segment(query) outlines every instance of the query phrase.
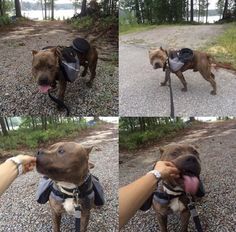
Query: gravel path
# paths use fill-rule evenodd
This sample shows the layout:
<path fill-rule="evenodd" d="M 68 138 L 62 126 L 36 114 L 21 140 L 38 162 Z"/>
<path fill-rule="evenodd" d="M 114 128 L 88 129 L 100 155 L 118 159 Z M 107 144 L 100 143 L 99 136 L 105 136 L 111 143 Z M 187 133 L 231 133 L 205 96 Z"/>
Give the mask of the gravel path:
<path fill-rule="evenodd" d="M 32 22 L 21 27 L 17 27 L 12 31 L 6 32 L 0 34 L 0 53 L 2 57 L 0 64 L 0 111 L 1 115 L 13 116 L 14 115 L 36 115 L 45 114 L 49 115 L 60 114 L 65 114 L 65 111 L 59 112 L 54 102 L 51 101 L 47 95 L 39 93 L 37 85 L 31 74 L 31 65 L 32 57 L 31 50 L 38 50 L 50 45 L 71 45 L 72 40 L 78 36 L 84 36 L 69 25 L 62 22 L 54 21 L 56 22 Z M 65 102 L 71 109 L 71 115 L 81 115 L 85 116 L 96 115 L 101 115 L 105 116 L 112 115 L 118 115 L 118 68 L 109 62 L 98 60 L 97 75 L 92 88 L 88 88 L 85 83 L 88 75 L 84 78 L 80 77 L 73 83 L 68 83 L 65 98 Z M 98 50 L 100 54 L 108 49 L 108 43 L 100 38 L 96 45 L 100 45 Z"/>
<path fill-rule="evenodd" d="M 206 192 L 206 196 L 198 202 L 196 205 L 204 231 L 209 232 L 231 232 L 235 231 L 236 221 L 236 215 L 235 198 L 236 194 L 235 183 L 236 173 L 235 169 L 236 159 L 235 153 L 236 149 L 236 144 L 235 140 L 236 136 L 236 121 L 232 121 L 226 122 L 211 123 L 198 130 L 189 131 L 183 138 L 173 139 L 173 142 L 177 142 L 190 143 L 198 146 L 202 163 L 202 172 L 201 177 L 205 186 Z M 120 186 L 130 183 L 139 177 L 145 174 L 152 168 L 153 164 L 160 156 L 157 145 L 148 149 L 139 151 L 132 159 L 120 165 Z M 139 231 L 148 232 L 160 231 L 158 227 L 155 213 L 152 208 L 150 211 L 146 212 L 139 211 L 131 221 L 126 226 L 122 231 L 133 232 Z M 170 215 L 168 224 L 170 232 L 176 232 L 181 230 L 178 226 L 179 220 L 178 215 Z M 192 219 L 188 231 L 195 231 Z"/>
<path fill-rule="evenodd" d="M 94 174 L 99 177 L 100 181 L 104 188 L 106 203 L 102 208 L 96 210 L 92 209 L 89 224 L 88 231 L 99 232 L 113 232 L 118 231 L 118 202 L 117 198 L 118 182 L 118 156 L 117 133 L 117 124 L 116 124 L 103 131 L 94 131 L 82 140 L 76 141 L 85 144 L 89 144 L 95 146 L 91 153 L 90 160 L 95 164 L 95 168 L 90 171 Z M 49 204 L 43 205 L 38 204 L 35 200 L 36 191 L 40 175 L 34 171 L 18 178 L 2 196 L 0 199 L 0 232 L 47 232 L 52 231 L 52 223 Z M 67 215 L 63 215 L 61 231 L 65 232 L 74 231 L 74 218 Z"/>
<path fill-rule="evenodd" d="M 222 25 L 202 25 L 198 26 L 163 26 L 147 31 L 120 36 L 119 57 L 120 55 L 119 66 L 119 79 L 120 101 L 120 116 L 170 116 L 170 95 L 168 87 L 161 87 L 160 84 L 164 79 L 164 72 L 161 70 L 154 70 L 149 62 L 148 50 L 153 47 L 176 48 L 189 47 L 193 49 L 199 48 L 203 46 L 207 43 L 213 41 L 216 36 L 223 32 L 224 28 Z M 219 68 L 219 71 L 214 71 L 218 88 L 217 96 L 209 95 L 212 88 L 208 82 L 203 79 L 199 72 L 185 71 L 184 75 L 188 84 L 188 92 L 181 92 L 182 87 L 178 78 L 172 75 L 172 86 L 174 98 L 175 112 L 176 116 L 209 116 L 214 115 L 223 116 L 236 114 L 236 108 L 231 106 L 236 104 L 235 86 L 236 88 L 236 76 L 229 72 Z"/>

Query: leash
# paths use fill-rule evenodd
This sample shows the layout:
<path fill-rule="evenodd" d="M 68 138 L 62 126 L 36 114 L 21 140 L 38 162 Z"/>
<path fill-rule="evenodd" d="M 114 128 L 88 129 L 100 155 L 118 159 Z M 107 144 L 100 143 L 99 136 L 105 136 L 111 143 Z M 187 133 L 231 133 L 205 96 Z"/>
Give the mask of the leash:
<path fill-rule="evenodd" d="M 203 232 L 203 231 L 200 221 L 199 216 L 197 210 L 196 212 L 195 204 L 192 200 L 192 198 L 190 194 L 187 194 L 187 196 L 189 200 L 188 208 L 190 212 L 191 216 L 193 219 L 197 232 Z"/>
<path fill-rule="evenodd" d="M 66 114 L 67 118 L 70 114 L 70 109 L 69 108 L 64 102 L 52 95 L 51 95 L 50 91 L 48 91 L 48 95 L 52 101 L 53 101 L 60 107 L 65 109 L 67 113 Z"/>
<path fill-rule="evenodd" d="M 170 96 L 170 111 L 171 109 L 170 117 L 174 118 L 175 117 L 174 110 L 174 106 L 173 93 L 171 83 L 171 75 L 170 68 L 169 57 L 167 51 L 165 51 L 167 56 L 167 60 L 166 63 L 168 63 L 168 67 L 166 68 L 167 65 L 165 65 L 165 73 L 166 77 L 164 78 L 167 78 L 169 82 Z"/>

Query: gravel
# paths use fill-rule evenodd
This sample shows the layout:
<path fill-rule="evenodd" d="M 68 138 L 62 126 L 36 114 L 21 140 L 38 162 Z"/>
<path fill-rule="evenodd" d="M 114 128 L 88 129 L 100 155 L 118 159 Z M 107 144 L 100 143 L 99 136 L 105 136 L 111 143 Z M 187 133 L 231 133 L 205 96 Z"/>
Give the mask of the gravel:
<path fill-rule="evenodd" d="M 178 139 L 173 139 L 173 142 L 191 143 L 198 147 L 202 163 L 202 172 L 201 177 L 206 190 L 206 196 L 196 203 L 196 208 L 199 213 L 200 219 L 203 227 L 203 231 L 212 232 L 230 232 L 235 231 L 236 221 L 236 215 L 235 198 L 236 194 L 235 183 L 236 174 L 235 169 L 236 159 L 235 152 L 236 144 L 235 140 L 236 134 L 236 121 L 231 122 L 217 123 L 211 123 L 201 129 L 188 132 L 188 134 Z M 120 165 L 120 187 L 131 182 L 148 172 L 152 168 L 153 164 L 160 156 L 157 145 L 148 149 L 139 151 L 128 161 Z M 157 222 L 156 214 L 152 208 L 147 212 L 138 211 L 136 214 L 124 228 L 122 231 L 145 231 L 152 232 L 160 231 Z M 169 216 L 168 227 L 170 232 L 180 231 L 179 224 L 179 216 L 174 214 Z M 189 227 L 189 231 L 196 231 L 191 218 Z"/>
<path fill-rule="evenodd" d="M 214 41 L 217 35 L 221 34 L 224 30 L 224 26 L 220 25 L 202 25 L 198 26 L 165 26 L 146 31 L 120 36 L 119 57 L 120 55 L 119 66 L 120 116 L 170 116 L 170 94 L 168 86 L 164 87 L 160 86 L 160 82 L 164 81 L 164 72 L 161 70 L 154 70 L 150 64 L 148 54 L 148 50 L 153 47 L 176 48 L 188 47 L 194 49 L 198 49 L 210 42 Z M 212 69 L 216 77 L 217 89 L 217 96 L 212 96 L 209 92 L 213 89 L 208 82 L 203 79 L 199 72 L 187 71 L 183 73 L 188 84 L 188 92 L 181 92 L 182 85 L 178 78 L 173 74 L 171 75 L 172 81 L 172 86 L 176 116 L 210 116 L 215 115 L 219 116 L 236 115 L 236 108 L 231 106 L 236 104 L 235 86 L 236 88 L 236 76 L 229 72 L 222 69 L 215 71 Z"/>
<path fill-rule="evenodd" d="M 31 73 L 31 65 L 32 57 L 31 50 L 38 50 L 50 45 L 70 45 L 73 39 L 83 35 L 73 29 L 68 25 L 61 22 L 36 22 L 31 25 L 21 27 L 17 27 L 12 31 L 0 34 L 0 52 L 3 56 L 0 65 L 0 113 L 5 116 L 22 115 L 39 115 L 43 114 L 50 115 L 58 114 L 65 115 L 66 111 L 58 111 L 55 103 L 51 101 L 47 94 L 38 93 L 38 87 Z M 97 70 L 97 75 L 91 88 L 86 87 L 86 82 L 90 75 L 84 77 L 80 77 L 73 83 L 68 83 L 65 98 L 65 103 L 71 108 L 71 115 L 85 116 L 96 115 L 101 115 L 105 116 L 112 115 L 118 115 L 118 68 L 113 64 L 99 60 Z M 98 52 L 101 53 L 105 50 L 109 49 L 109 45 L 100 38 L 98 42 L 99 44 Z"/>
<path fill-rule="evenodd" d="M 90 171 L 99 178 L 101 183 L 104 188 L 106 203 L 101 209 L 92 209 L 91 213 L 91 217 L 89 222 L 88 231 L 99 232 L 97 231 L 112 232 L 118 231 L 118 199 L 117 195 L 118 185 L 118 162 L 117 125 L 113 125 L 108 129 L 101 131 L 94 131 L 83 140 L 75 141 L 84 144 L 95 145 L 90 156 L 90 161 L 95 164 L 95 168 Z M 0 232 L 41 232 L 52 231 L 52 222 L 49 204 L 41 205 L 36 202 L 35 198 L 38 182 L 40 178 L 40 174 L 39 175 L 36 171 L 23 175 L 16 179 L 8 190 L 0 197 Z M 74 231 L 74 218 L 68 215 L 63 215 L 62 222 L 61 231 L 65 232 Z"/>

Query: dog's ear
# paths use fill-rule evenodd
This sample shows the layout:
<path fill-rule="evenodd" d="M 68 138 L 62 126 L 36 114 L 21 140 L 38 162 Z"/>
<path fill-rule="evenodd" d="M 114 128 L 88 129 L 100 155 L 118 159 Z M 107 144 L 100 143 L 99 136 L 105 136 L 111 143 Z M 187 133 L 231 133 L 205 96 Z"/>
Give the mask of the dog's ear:
<path fill-rule="evenodd" d="M 59 47 L 54 47 L 56 48 L 52 48 L 51 50 L 54 54 L 56 57 L 60 57 L 61 55 L 61 53 L 59 49 L 57 48 Z"/>
<path fill-rule="evenodd" d="M 159 147 L 160 154 L 162 155 L 164 153 L 165 149 L 164 147 Z"/>
<path fill-rule="evenodd" d="M 165 51 L 162 47 L 161 45 L 160 49 L 161 51 Z"/>
<path fill-rule="evenodd" d="M 32 54 L 33 56 L 37 54 L 39 52 L 35 50 L 32 50 Z"/>
<path fill-rule="evenodd" d="M 85 149 L 87 153 L 88 156 L 89 154 L 93 148 L 93 146 L 89 146 L 91 147 L 85 147 Z"/>
<path fill-rule="evenodd" d="M 93 163 L 89 162 L 88 161 L 89 169 L 93 169 L 95 166 Z"/>

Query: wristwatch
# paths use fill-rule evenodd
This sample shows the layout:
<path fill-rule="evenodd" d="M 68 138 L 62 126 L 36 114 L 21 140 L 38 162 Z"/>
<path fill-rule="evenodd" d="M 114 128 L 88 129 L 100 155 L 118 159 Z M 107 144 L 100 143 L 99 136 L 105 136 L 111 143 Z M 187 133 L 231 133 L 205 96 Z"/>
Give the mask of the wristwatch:
<path fill-rule="evenodd" d="M 155 179 L 160 180 L 161 179 L 161 175 L 159 171 L 157 170 L 153 170 L 147 173 L 148 174 L 152 174 L 157 178 Z"/>
<path fill-rule="evenodd" d="M 18 175 L 17 176 L 21 175 L 23 172 L 22 162 L 16 157 L 12 157 L 8 159 L 7 158 L 7 162 L 9 160 L 13 162 L 16 166 L 17 167 Z"/>

